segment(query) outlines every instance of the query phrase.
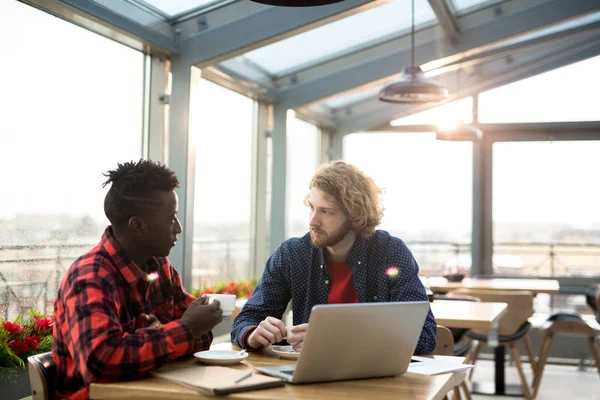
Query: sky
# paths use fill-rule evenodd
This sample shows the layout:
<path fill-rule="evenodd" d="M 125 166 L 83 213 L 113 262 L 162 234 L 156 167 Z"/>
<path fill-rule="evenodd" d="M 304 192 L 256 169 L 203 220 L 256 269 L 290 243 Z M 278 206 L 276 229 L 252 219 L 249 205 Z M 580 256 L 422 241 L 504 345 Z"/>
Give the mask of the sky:
<path fill-rule="evenodd" d="M 141 158 L 143 88 L 143 55 L 124 46 L 13 0 L 0 0 L 0 45 L 3 50 L 0 65 L 3 94 L 0 98 L 0 168 L 5 192 L 0 197 L 0 218 L 14 217 L 17 213 L 55 213 L 90 214 L 96 219 L 103 219 L 103 172 L 116 167 L 116 162 Z"/>
<path fill-rule="evenodd" d="M 0 62 L 3 92 L 0 98 L 0 167 L 3 171 L 4 190 L 0 200 L 0 218 L 12 218 L 21 213 L 89 214 L 98 221 L 105 221 L 102 209 L 104 193 L 102 172 L 116 167 L 117 162 L 140 159 L 142 142 L 143 68 L 144 56 L 138 52 L 13 0 L 0 0 L 0 45 L 8 62 Z M 345 138 L 344 157 L 364 170 L 385 190 L 383 201 L 386 210 L 382 229 L 408 231 L 447 231 L 455 238 L 462 238 L 471 229 L 472 177 L 472 149 L 470 143 L 440 142 L 427 133 L 408 134 L 358 133 Z M 600 227 L 600 193 L 595 184 L 600 166 L 600 142 L 504 143 L 494 145 L 494 220 L 501 223 L 564 222 L 581 228 Z M 197 146 L 195 221 L 208 224 L 250 223 L 251 164 L 254 105 L 253 100 L 202 80 L 200 101 L 192 111 L 203 123 L 192 134 Z M 597 95 L 600 91 L 600 56 L 577 64 L 480 94 L 480 122 L 515 122 L 600 120 Z M 288 143 L 288 226 L 308 218 L 308 212 L 302 202 L 310 178 L 316 169 L 320 135 L 314 126 L 290 117 Z M 471 98 L 408 118 L 403 122 L 447 125 L 470 120 Z"/>

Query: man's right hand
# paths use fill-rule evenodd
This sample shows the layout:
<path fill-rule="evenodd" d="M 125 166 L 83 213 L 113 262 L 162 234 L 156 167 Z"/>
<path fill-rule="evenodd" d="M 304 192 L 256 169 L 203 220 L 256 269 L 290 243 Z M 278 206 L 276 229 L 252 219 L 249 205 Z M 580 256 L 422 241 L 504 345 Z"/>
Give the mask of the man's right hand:
<path fill-rule="evenodd" d="M 247 340 L 247 343 L 250 347 L 255 348 L 265 347 L 277 342 L 281 342 L 286 336 L 286 329 L 284 323 L 279 319 L 272 317 L 267 317 L 266 319 L 260 322 L 256 329 L 252 332 Z"/>
<path fill-rule="evenodd" d="M 192 331 L 192 335 L 196 339 L 210 331 L 215 326 L 223 320 L 222 311 L 220 308 L 220 302 L 216 300 L 209 304 L 207 304 L 208 298 L 204 296 L 192 302 L 182 316 L 181 319 L 188 324 Z"/>

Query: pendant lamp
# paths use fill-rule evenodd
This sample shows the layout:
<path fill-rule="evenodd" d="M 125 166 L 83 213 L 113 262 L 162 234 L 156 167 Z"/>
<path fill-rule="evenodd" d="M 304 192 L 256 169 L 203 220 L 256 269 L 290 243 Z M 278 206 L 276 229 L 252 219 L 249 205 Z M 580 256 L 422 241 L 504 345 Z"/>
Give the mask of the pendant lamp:
<path fill-rule="evenodd" d="M 420 67 L 414 65 L 414 38 L 415 34 L 414 17 L 415 13 L 414 6 L 414 0 L 412 0 L 412 20 L 411 43 L 411 66 L 404 68 L 401 74 L 400 80 L 385 86 L 379 93 L 379 98 L 381 101 L 395 103 L 424 103 L 441 101 L 447 99 L 448 95 L 448 91 L 440 84 L 434 81 L 427 79 Z"/>
<path fill-rule="evenodd" d="M 274 6 L 291 7 L 300 7 L 321 6 L 336 3 L 344 0 L 279 0 L 281 1 L 273 0 L 251 0 L 258 3 L 270 5 Z"/>
<path fill-rule="evenodd" d="M 440 130 L 436 132 L 436 140 L 457 141 L 477 141 L 481 139 L 484 133 L 478 128 L 471 125 L 467 125 L 462 122 L 455 127 L 451 129 L 447 130 Z"/>

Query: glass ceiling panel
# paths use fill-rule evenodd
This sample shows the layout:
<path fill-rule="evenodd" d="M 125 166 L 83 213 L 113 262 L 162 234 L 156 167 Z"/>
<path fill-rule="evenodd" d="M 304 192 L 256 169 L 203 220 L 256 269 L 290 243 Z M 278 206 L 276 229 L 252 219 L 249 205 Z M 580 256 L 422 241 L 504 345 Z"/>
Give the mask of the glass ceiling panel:
<path fill-rule="evenodd" d="M 186 13 L 207 5 L 219 2 L 223 0 L 137 0 L 140 2 L 153 7 L 160 11 L 169 17 L 173 17 L 177 15 Z"/>
<path fill-rule="evenodd" d="M 398 0 L 339 20 L 263 47 L 247 53 L 241 56 L 273 75 L 280 75 L 285 72 L 313 63 L 320 59 L 331 57 L 376 40 L 410 29 L 411 23 L 411 2 L 407 0 Z M 427 0 L 415 0 L 415 26 L 436 20 L 435 16 Z"/>
<path fill-rule="evenodd" d="M 462 11 L 483 5 L 485 3 L 498 3 L 502 1 L 494 0 L 452 0 L 453 5 L 455 10 L 459 13 L 462 13 Z"/>
<path fill-rule="evenodd" d="M 502 43 L 496 47 L 501 47 L 510 45 L 525 41 L 530 40 L 549 35 L 571 29 L 590 24 L 600 21 L 600 12 L 595 12 L 582 17 L 576 18 L 541 29 L 529 34 L 524 35 L 519 37 Z"/>
<path fill-rule="evenodd" d="M 366 99 L 377 95 L 381 89 L 381 87 L 376 87 L 353 93 L 347 95 L 339 96 L 334 97 L 322 103 L 329 108 L 334 109 L 339 109 Z"/>

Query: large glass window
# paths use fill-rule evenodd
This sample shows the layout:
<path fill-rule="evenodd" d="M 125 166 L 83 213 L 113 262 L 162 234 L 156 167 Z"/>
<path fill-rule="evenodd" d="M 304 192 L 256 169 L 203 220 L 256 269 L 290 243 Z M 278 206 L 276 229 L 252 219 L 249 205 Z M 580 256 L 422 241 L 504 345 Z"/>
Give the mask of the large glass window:
<path fill-rule="evenodd" d="M 294 117 L 293 110 L 288 115 L 287 137 L 288 159 L 287 164 L 286 191 L 286 237 L 297 237 L 302 236 L 308 232 L 309 209 L 304 204 L 304 198 L 308 191 L 308 185 L 319 164 L 320 144 L 320 130 L 314 125 Z"/>
<path fill-rule="evenodd" d="M 0 124 L 0 166 L 4 188 L 0 202 L 0 318 L 10 317 L 31 307 L 44 311 L 51 310 L 58 282 L 72 261 L 99 241 L 101 233 L 108 223 L 103 211 L 104 190 L 101 186 L 105 178 L 101 173 L 117 167 L 117 163 L 141 158 L 142 138 L 144 55 L 138 52 L 17 1 L 0 1 L 0 43 L 5 57 L 0 65 L 3 94 L 0 98 L 2 117 Z"/>
<path fill-rule="evenodd" d="M 254 125 L 254 100 L 206 80 L 202 80 L 199 85 L 198 104 L 191 111 L 199 122 L 191 133 L 196 145 L 196 164 L 194 198 L 194 224 L 192 284 L 193 288 L 200 288 L 224 280 L 249 279 L 251 232 L 251 188 L 252 182 L 251 171 L 252 141 Z"/>
<path fill-rule="evenodd" d="M 384 215 L 381 228 L 402 239 L 406 242 L 420 265 L 421 274 L 439 274 L 445 266 L 455 266 L 470 267 L 470 250 L 472 210 L 472 144 L 468 142 L 455 142 L 437 141 L 432 133 L 359 133 L 346 136 L 344 140 L 344 158 L 366 172 L 385 191 L 383 197 Z"/>
<path fill-rule="evenodd" d="M 600 69 L 600 55 L 583 61 L 482 93 L 479 97 L 479 122 L 484 123 L 520 123 L 576 121 L 595 121 L 600 120 L 600 107 L 598 107 L 597 94 L 600 90 L 600 79 L 597 79 L 597 73 Z"/>
<path fill-rule="evenodd" d="M 600 195 L 595 184 L 600 166 L 600 141 L 530 142 L 495 143 L 493 147 L 493 212 L 494 234 L 494 273 L 502 275 L 566 276 L 600 276 L 600 214 L 598 210 Z"/>
<path fill-rule="evenodd" d="M 458 14 L 462 14 L 471 10 L 475 8 L 483 7 L 489 4 L 493 4 L 495 2 L 492 0 L 451 0 L 453 7 L 457 12 Z"/>

